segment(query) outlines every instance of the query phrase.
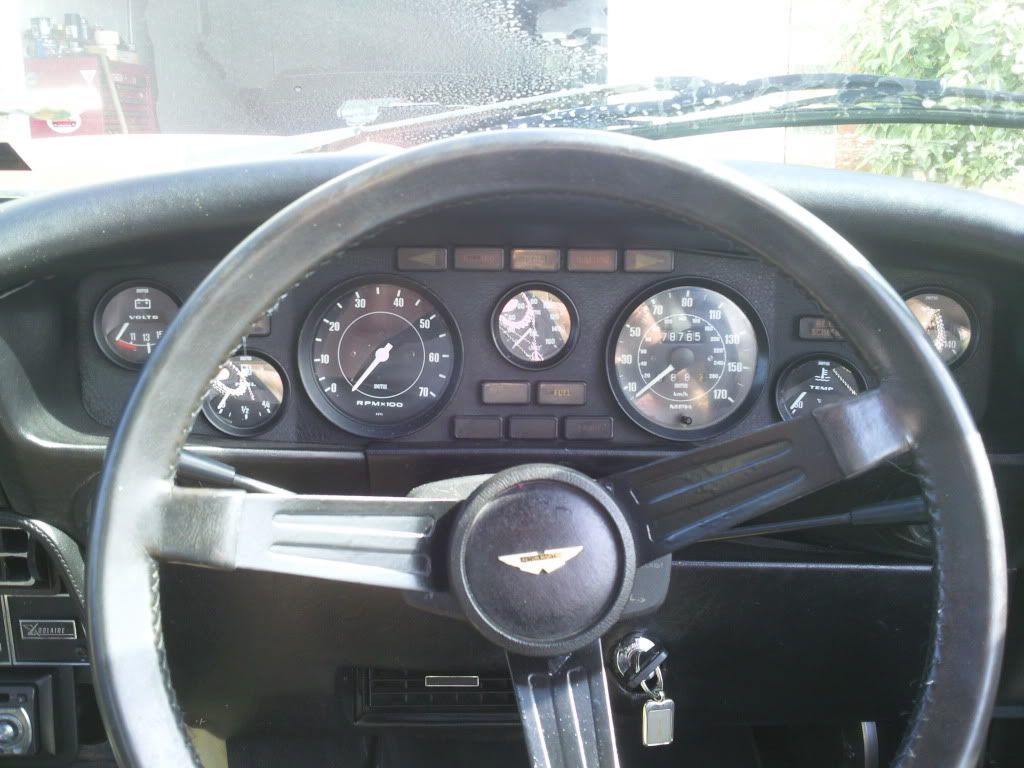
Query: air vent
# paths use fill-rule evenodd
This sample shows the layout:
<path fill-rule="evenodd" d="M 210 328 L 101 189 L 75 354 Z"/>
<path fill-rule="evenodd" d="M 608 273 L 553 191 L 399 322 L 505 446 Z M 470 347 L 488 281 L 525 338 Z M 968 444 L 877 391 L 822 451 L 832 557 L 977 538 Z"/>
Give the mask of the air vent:
<path fill-rule="evenodd" d="M 22 528 L 13 526 L 0 526 L 0 587 L 32 587 L 47 581 L 46 560 L 39 552 L 28 531 Z"/>
<path fill-rule="evenodd" d="M 445 722 L 518 721 L 517 708 L 511 680 L 507 673 L 471 674 L 425 671 L 372 669 L 366 671 L 364 677 L 365 705 L 363 719 L 370 722 Z"/>

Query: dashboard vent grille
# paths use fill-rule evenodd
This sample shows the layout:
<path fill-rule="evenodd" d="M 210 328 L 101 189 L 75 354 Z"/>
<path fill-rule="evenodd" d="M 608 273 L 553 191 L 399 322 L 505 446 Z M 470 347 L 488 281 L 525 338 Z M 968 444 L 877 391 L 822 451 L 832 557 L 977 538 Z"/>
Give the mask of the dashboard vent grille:
<path fill-rule="evenodd" d="M 0 526 L 0 585 L 25 587 L 34 585 L 36 581 L 30 561 L 32 547 L 28 531 L 17 527 Z"/>
<path fill-rule="evenodd" d="M 517 720 L 517 708 L 511 680 L 507 673 L 449 675 L 440 673 L 406 670 L 370 669 L 365 674 L 365 686 L 366 718 L 381 721 L 444 721 Z"/>

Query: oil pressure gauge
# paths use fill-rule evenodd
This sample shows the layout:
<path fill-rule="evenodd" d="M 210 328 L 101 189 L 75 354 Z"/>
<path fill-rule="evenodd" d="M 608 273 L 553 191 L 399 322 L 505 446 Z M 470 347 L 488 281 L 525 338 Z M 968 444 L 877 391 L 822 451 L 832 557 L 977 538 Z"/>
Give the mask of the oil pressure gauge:
<path fill-rule="evenodd" d="M 279 414 L 285 398 L 285 384 L 283 376 L 275 364 L 268 359 L 254 355 L 234 355 L 219 368 L 203 401 L 202 410 L 212 425 L 220 431 L 233 436 L 245 436 L 255 434 L 267 428 Z"/>

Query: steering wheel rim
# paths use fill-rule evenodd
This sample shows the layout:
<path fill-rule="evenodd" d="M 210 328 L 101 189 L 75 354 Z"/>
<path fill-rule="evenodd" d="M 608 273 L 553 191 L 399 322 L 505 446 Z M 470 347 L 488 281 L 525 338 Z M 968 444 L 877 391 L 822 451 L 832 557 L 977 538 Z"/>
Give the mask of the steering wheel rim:
<path fill-rule="evenodd" d="M 176 464 L 211 375 L 241 341 L 252 320 L 323 263 L 397 221 L 480 199 L 551 193 L 598 197 L 644 208 L 717 231 L 778 267 L 828 310 L 880 380 L 888 412 L 913 445 L 917 471 L 930 506 L 935 543 L 936 599 L 931 651 L 920 698 L 896 762 L 900 766 L 970 765 L 981 751 L 996 692 L 1006 620 L 1006 567 L 998 500 L 985 452 L 968 410 L 951 377 L 892 288 L 854 248 L 814 216 L 785 197 L 729 169 L 682 160 L 643 140 L 591 132 L 538 130 L 465 136 L 414 149 L 358 168 L 314 190 L 267 221 L 229 254 L 191 295 L 141 376 L 108 449 L 92 524 L 87 585 L 90 638 L 99 701 L 117 756 L 123 766 L 199 765 L 176 704 L 162 642 L 157 553 L 167 539 L 214 542 L 237 517 L 217 518 L 210 526 L 181 532 L 161 513 L 172 490 Z M 875 424 L 844 424 L 854 447 L 858 438 L 871 440 Z M 218 552 L 228 562 L 234 552 Z"/>

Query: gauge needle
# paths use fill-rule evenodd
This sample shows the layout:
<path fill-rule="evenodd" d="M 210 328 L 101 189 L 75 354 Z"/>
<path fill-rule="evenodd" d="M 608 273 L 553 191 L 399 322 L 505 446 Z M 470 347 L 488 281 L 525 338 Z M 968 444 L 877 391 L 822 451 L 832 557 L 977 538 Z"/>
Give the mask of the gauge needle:
<path fill-rule="evenodd" d="M 803 406 L 801 404 L 807 393 L 805 389 L 793 402 L 789 408 L 791 412 L 795 412 L 799 408 Z"/>
<path fill-rule="evenodd" d="M 121 337 L 129 326 L 129 322 L 125 322 L 120 329 L 117 334 L 114 340 L 116 341 L 120 341 Z"/>
<path fill-rule="evenodd" d="M 641 389 L 637 393 L 633 399 L 637 399 L 657 384 L 665 377 L 675 370 L 674 366 L 670 364 L 664 369 Z"/>
<path fill-rule="evenodd" d="M 352 391 L 356 391 L 363 383 L 367 378 L 380 364 L 389 360 L 391 350 L 394 348 L 390 342 L 375 351 L 374 359 L 364 371 L 363 373 L 352 386 Z"/>
<path fill-rule="evenodd" d="M 519 346 L 527 337 L 531 335 L 534 331 L 533 327 L 531 326 L 513 343 L 512 347 L 515 348 Z"/>

